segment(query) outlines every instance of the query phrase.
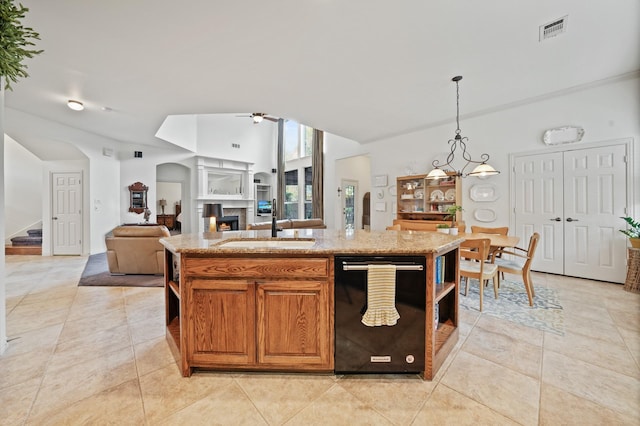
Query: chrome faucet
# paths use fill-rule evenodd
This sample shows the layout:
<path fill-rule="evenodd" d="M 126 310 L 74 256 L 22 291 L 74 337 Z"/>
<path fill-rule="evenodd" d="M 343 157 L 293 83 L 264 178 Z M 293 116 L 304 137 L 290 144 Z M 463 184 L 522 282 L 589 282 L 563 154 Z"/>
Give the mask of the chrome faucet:
<path fill-rule="evenodd" d="M 272 199 L 272 217 L 271 236 L 273 237 L 277 237 L 277 230 L 278 232 L 276 220 L 277 221 L 276 203 L 276 199 Z"/>

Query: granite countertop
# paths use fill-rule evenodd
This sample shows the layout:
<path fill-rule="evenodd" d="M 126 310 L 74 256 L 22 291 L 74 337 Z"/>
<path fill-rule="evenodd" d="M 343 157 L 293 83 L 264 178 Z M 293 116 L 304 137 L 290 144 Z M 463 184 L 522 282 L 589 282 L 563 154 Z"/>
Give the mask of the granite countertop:
<path fill-rule="evenodd" d="M 361 253 L 374 254 L 400 254 L 436 252 L 459 245 L 465 238 L 436 232 L 416 231 L 368 231 L 362 230 L 350 231 L 327 229 L 288 229 L 278 232 L 278 238 L 271 238 L 271 230 L 231 231 L 210 233 L 184 234 L 161 238 L 160 242 L 167 248 L 175 253 L 197 254 L 295 253 L 300 254 L 336 254 L 340 253 L 353 254 Z M 271 241 L 278 240 L 297 241 L 314 240 L 313 244 L 308 247 L 297 248 L 277 247 L 260 248 L 252 247 L 224 247 L 225 243 L 238 240 L 252 240 Z"/>

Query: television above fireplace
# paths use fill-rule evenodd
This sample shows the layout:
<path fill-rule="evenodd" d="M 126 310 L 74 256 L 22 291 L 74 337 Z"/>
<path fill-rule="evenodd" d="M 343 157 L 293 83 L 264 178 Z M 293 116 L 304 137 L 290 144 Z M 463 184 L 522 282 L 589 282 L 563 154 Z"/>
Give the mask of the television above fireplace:
<path fill-rule="evenodd" d="M 257 213 L 260 214 L 271 214 L 272 210 L 272 204 L 270 200 L 258 200 L 257 209 Z"/>

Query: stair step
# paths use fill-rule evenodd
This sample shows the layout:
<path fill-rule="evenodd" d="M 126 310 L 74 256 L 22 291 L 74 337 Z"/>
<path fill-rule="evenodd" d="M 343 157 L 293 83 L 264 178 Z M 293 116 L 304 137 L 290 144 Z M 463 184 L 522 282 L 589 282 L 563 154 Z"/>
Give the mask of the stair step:
<path fill-rule="evenodd" d="M 12 246 L 41 246 L 42 242 L 42 236 L 18 236 L 11 238 Z"/>
<path fill-rule="evenodd" d="M 5 255 L 42 255 L 42 246 L 14 246 L 6 245 L 5 248 Z"/>
<path fill-rule="evenodd" d="M 27 230 L 27 232 L 28 236 L 33 237 L 42 237 L 42 229 L 29 229 L 31 230 Z"/>

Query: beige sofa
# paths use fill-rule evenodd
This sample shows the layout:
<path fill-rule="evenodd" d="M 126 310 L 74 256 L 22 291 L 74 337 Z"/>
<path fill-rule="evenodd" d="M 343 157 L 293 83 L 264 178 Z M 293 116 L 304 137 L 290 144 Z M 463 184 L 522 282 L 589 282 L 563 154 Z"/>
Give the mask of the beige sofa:
<path fill-rule="evenodd" d="M 167 227 L 163 225 L 136 225 L 132 226 L 119 226 L 106 236 L 107 257 L 110 274 L 164 274 L 164 246 L 159 242 L 160 238 L 169 237 L 170 233 Z"/>
<path fill-rule="evenodd" d="M 284 219 L 276 221 L 278 229 L 299 229 L 320 228 L 324 229 L 326 226 L 322 219 Z M 247 224 L 247 230 L 260 230 L 271 229 L 272 223 L 270 222 L 262 222 L 260 223 L 251 223 Z"/>

